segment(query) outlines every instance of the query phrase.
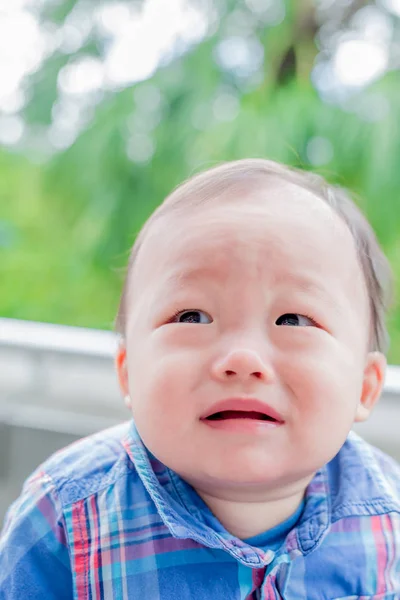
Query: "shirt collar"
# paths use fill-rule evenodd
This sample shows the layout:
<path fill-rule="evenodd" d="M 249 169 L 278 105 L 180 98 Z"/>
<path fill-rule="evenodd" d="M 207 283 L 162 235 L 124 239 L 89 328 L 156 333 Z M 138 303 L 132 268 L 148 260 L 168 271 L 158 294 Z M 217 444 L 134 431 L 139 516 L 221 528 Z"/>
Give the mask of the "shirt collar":
<path fill-rule="evenodd" d="M 180 539 L 191 539 L 207 547 L 218 550 L 224 550 L 244 565 L 252 567 L 263 567 L 271 563 L 274 557 L 274 553 L 264 552 L 260 549 L 254 548 L 231 535 L 220 525 L 219 529 L 215 525 L 216 519 L 211 517 L 209 509 L 193 488 L 174 472 L 158 460 L 144 445 L 132 420 L 128 434 L 123 441 L 123 445 L 133 463 L 142 482 L 155 504 L 161 518 L 173 537 Z"/>
<path fill-rule="evenodd" d="M 333 521 L 349 516 L 363 516 L 394 512 L 400 512 L 400 469 L 396 462 L 385 454 L 367 443 L 355 432 L 351 431 L 340 451 L 328 465 L 329 485 L 331 494 L 332 514 Z"/>
<path fill-rule="evenodd" d="M 281 560 L 287 560 L 299 555 L 306 555 L 318 547 L 329 531 L 331 523 L 342 517 L 366 514 L 379 514 L 382 510 L 386 512 L 395 505 L 400 513 L 399 502 L 382 486 L 383 478 L 376 466 L 372 452 L 368 450 L 369 446 L 352 432 L 343 447 L 334 459 L 316 473 L 306 490 L 304 511 L 298 525 L 287 537 L 285 546 L 280 550 Z M 132 420 L 128 435 L 124 441 L 125 448 L 136 469 L 143 484 L 153 500 L 164 523 L 174 537 L 180 539 L 191 539 L 210 548 L 225 550 L 238 560 L 247 566 L 266 566 L 274 559 L 275 553 L 265 553 L 260 549 L 254 548 L 228 533 L 211 514 L 207 506 L 191 486 L 157 459 L 144 445 Z M 357 487 L 353 484 L 357 479 Z"/>

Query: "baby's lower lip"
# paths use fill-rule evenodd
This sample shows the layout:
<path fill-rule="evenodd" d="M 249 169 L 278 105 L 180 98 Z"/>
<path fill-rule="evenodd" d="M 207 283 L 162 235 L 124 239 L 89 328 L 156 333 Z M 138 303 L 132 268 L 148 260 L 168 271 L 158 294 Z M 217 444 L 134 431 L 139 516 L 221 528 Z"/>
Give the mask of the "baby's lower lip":
<path fill-rule="evenodd" d="M 264 434 L 283 425 L 283 422 L 265 420 L 250 418 L 240 418 L 236 417 L 232 418 L 219 419 L 215 420 L 209 419 L 203 419 L 202 422 L 210 428 L 228 432 L 246 433 L 259 434 Z"/>

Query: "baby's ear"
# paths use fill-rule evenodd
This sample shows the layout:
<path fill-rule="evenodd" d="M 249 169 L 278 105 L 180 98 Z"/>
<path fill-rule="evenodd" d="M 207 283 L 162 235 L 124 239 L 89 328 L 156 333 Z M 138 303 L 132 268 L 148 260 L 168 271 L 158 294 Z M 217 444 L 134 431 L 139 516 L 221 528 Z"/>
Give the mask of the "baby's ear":
<path fill-rule="evenodd" d="M 361 395 L 355 418 L 355 422 L 365 421 L 369 416 L 380 396 L 384 383 L 386 364 L 386 358 L 381 352 L 368 352 L 364 373 Z"/>
<path fill-rule="evenodd" d="M 115 364 L 120 388 L 123 396 L 125 397 L 129 395 L 128 376 L 126 360 L 126 347 L 124 343 L 120 341 L 118 348 L 115 359 Z"/>

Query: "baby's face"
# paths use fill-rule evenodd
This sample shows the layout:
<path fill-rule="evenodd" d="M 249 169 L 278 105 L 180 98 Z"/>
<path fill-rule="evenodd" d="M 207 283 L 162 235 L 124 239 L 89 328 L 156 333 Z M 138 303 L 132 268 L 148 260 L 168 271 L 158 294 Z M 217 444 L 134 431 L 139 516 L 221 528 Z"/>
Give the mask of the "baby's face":
<path fill-rule="evenodd" d="M 240 199 L 215 201 L 206 208 L 194 208 L 185 216 L 166 218 L 151 229 L 139 255 L 130 297 L 126 337 L 126 370 L 133 415 L 144 443 L 155 456 L 197 487 L 209 485 L 278 487 L 310 476 L 337 453 L 356 418 L 364 417 L 368 411 L 360 402 L 366 388 L 364 371 L 368 360 L 369 319 L 368 298 L 352 237 L 346 226 L 325 203 L 303 189 L 283 183 Z"/>

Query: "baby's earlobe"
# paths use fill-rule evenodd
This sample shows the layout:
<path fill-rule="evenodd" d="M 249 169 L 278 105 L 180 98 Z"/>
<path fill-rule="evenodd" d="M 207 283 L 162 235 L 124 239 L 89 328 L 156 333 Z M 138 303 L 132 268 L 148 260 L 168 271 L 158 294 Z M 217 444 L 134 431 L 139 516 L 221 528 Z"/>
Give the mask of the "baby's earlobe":
<path fill-rule="evenodd" d="M 362 402 L 360 402 L 357 408 L 355 419 L 355 422 L 361 422 L 365 421 L 369 417 L 371 410 L 371 409 L 366 407 Z"/>

